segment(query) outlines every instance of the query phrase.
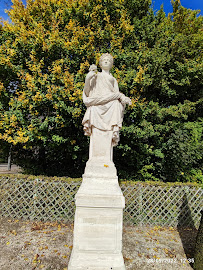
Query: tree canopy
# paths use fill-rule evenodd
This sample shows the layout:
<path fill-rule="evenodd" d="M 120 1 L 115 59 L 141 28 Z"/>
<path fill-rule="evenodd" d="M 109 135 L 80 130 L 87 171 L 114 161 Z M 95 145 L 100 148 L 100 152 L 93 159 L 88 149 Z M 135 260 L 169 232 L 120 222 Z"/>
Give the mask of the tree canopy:
<path fill-rule="evenodd" d="M 166 17 L 162 7 L 155 15 L 150 0 L 34 0 L 28 0 L 26 8 L 20 0 L 13 0 L 13 6 L 8 12 L 12 23 L 3 21 L 0 26 L 0 144 L 13 144 L 15 160 L 29 172 L 37 174 L 80 176 L 83 172 L 88 156 L 88 139 L 84 136 L 81 123 L 85 110 L 82 100 L 82 94 L 85 77 L 90 64 L 98 63 L 100 54 L 110 52 L 114 58 L 113 76 L 118 79 L 120 91 L 132 99 L 132 105 L 127 108 L 121 133 L 121 142 L 114 150 L 114 159 L 120 177 L 137 180 L 188 181 L 202 181 L 202 153 L 203 147 L 202 136 L 203 66 L 203 20 L 199 12 L 184 8 L 178 0 L 172 0 L 173 12 Z"/>

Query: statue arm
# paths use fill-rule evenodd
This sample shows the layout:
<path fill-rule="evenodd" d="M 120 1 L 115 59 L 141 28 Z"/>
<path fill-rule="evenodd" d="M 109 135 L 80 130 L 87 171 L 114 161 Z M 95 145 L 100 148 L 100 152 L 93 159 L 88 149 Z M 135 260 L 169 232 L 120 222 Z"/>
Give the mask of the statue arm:
<path fill-rule="evenodd" d="M 117 80 L 115 78 L 114 87 L 116 93 L 120 93 L 120 99 L 119 97 L 120 102 L 124 105 L 126 104 L 131 105 L 132 103 L 130 98 L 126 97 L 123 93 L 119 92 L 119 89 Z"/>
<path fill-rule="evenodd" d="M 91 89 L 92 79 L 96 78 L 96 72 L 94 71 L 90 71 L 87 75 L 85 81 L 84 91 L 86 96 L 88 97 Z"/>
<path fill-rule="evenodd" d="M 86 96 L 88 97 L 89 96 L 90 88 L 90 80 L 86 78 L 85 80 L 84 91 Z"/>

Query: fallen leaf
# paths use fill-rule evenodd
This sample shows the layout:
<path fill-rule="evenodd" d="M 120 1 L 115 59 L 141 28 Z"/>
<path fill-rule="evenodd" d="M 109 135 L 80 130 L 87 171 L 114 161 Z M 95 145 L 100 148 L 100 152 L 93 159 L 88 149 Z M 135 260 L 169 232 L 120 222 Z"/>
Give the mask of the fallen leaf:
<path fill-rule="evenodd" d="M 124 261 L 129 261 L 131 259 L 124 256 Z"/>
<path fill-rule="evenodd" d="M 164 247 L 164 251 L 167 255 L 169 251 L 165 248 Z"/>
<path fill-rule="evenodd" d="M 39 230 L 42 228 L 38 225 L 34 226 L 30 229 L 32 230 L 30 231 Z"/>

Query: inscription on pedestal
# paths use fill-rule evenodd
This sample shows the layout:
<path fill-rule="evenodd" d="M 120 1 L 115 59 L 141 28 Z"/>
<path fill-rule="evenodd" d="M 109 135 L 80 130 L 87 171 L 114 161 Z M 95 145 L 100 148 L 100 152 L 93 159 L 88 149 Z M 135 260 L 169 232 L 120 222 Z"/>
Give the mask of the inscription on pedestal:
<path fill-rule="evenodd" d="M 76 212 L 76 221 L 77 226 L 76 226 L 76 237 L 75 241 L 77 250 L 83 251 L 96 251 L 105 252 L 110 251 L 114 253 L 115 252 L 121 251 L 121 240 L 122 228 L 119 228 L 118 224 L 121 224 L 122 218 L 122 210 L 117 209 L 115 210 L 100 208 L 78 208 Z"/>
<path fill-rule="evenodd" d="M 80 222 L 82 223 L 80 228 L 78 229 L 79 237 L 83 238 L 84 242 L 85 243 L 80 245 L 79 249 L 82 250 L 93 250 L 108 251 L 106 250 L 112 251 L 116 249 L 116 240 L 115 242 L 116 236 L 116 218 L 103 218 L 103 220 L 99 220 L 99 218 L 95 218 L 90 220 L 89 218 L 85 218 Z M 87 247 L 86 242 L 88 242 L 88 246 Z"/>

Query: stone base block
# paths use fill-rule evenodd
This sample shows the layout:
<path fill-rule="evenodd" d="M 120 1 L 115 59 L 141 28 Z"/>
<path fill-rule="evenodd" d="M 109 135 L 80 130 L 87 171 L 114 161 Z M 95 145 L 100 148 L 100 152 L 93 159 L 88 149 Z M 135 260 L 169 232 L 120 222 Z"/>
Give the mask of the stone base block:
<path fill-rule="evenodd" d="M 117 176 L 107 177 L 108 173 L 103 177 L 94 176 L 90 176 L 88 173 L 83 176 L 83 181 L 81 186 L 76 195 L 76 208 L 74 226 L 74 231 L 73 248 L 68 267 L 68 270 L 125 270 L 124 262 L 122 254 L 122 235 L 123 213 L 123 209 L 125 205 L 125 200 L 118 184 L 118 180 Z M 107 170 L 104 166 L 103 170 Z"/>
<path fill-rule="evenodd" d="M 69 265 L 68 270 L 125 270 L 125 268 L 122 254 L 102 254 L 92 253 L 78 252 L 74 253 L 74 250 L 71 255 L 71 260 Z"/>
<path fill-rule="evenodd" d="M 124 262 L 122 254 L 122 230 L 123 208 L 113 208 L 91 207 L 77 207 L 75 215 L 74 234 L 73 250 L 71 256 L 69 264 L 68 270 L 112 270 L 110 269 L 119 270 L 125 270 Z"/>

